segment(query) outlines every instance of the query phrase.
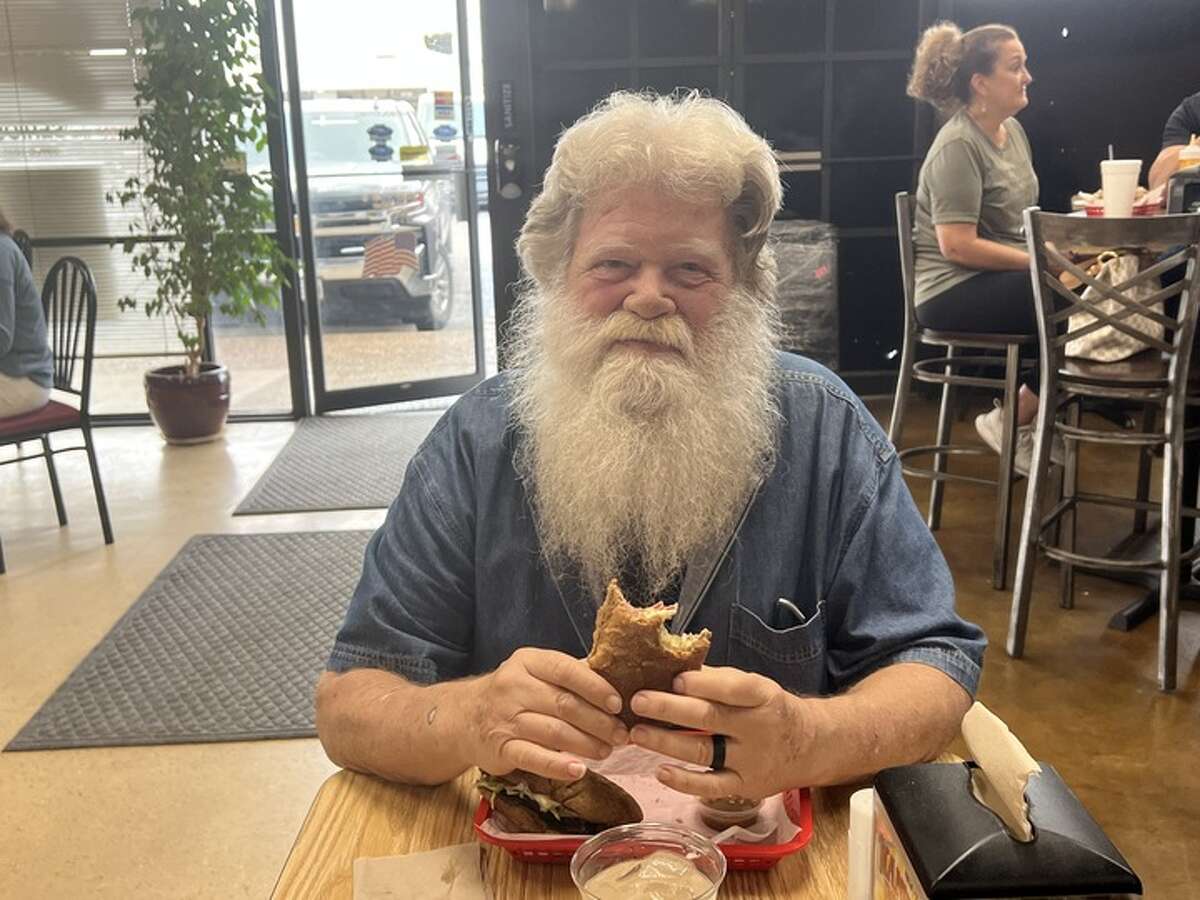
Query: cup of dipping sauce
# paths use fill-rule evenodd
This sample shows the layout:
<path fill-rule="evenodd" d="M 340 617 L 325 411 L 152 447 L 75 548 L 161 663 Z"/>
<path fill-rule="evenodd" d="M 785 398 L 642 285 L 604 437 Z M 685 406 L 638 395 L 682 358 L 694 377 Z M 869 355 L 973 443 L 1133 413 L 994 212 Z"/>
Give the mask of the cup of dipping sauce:
<path fill-rule="evenodd" d="M 584 900 L 713 900 L 726 873 L 726 859 L 716 845 L 699 833 L 674 825 L 654 823 L 637 823 L 610 828 L 588 839 L 575 851 L 570 864 L 571 875 Z"/>
<path fill-rule="evenodd" d="M 699 801 L 699 813 L 701 822 L 719 832 L 734 826 L 751 827 L 758 819 L 763 802 L 734 796 L 704 799 Z"/>

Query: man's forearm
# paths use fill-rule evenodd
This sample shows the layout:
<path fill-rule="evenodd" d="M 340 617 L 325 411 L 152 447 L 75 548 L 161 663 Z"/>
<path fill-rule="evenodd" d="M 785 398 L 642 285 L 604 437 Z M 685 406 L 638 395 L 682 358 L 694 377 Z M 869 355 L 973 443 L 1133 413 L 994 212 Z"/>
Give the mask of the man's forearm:
<path fill-rule="evenodd" d="M 1171 175 L 1176 171 L 1180 153 L 1184 145 L 1180 144 L 1164 148 L 1152 164 L 1148 178 L 1148 185 L 1151 190 L 1166 182 Z"/>
<path fill-rule="evenodd" d="M 338 765 L 395 781 L 413 784 L 438 784 L 451 780 L 473 764 L 468 750 L 471 724 L 470 702 L 476 678 L 425 686 L 414 684 L 395 674 L 379 669 L 357 669 L 341 674 L 323 673 L 317 688 L 316 717 L 318 734 L 330 759 Z"/>
<path fill-rule="evenodd" d="M 972 702 L 967 692 L 940 670 L 918 663 L 899 663 L 873 673 L 844 694 L 828 698 L 796 698 L 798 715 L 811 718 L 813 752 L 818 755 L 814 785 L 843 784 L 889 767 L 931 760 L 958 735 L 962 718 Z"/>

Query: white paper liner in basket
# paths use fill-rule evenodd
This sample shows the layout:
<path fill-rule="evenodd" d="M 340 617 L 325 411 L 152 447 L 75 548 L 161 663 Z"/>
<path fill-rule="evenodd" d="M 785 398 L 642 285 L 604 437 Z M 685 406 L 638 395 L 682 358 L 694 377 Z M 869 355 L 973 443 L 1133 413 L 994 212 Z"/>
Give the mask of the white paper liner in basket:
<path fill-rule="evenodd" d="M 699 802 L 695 797 L 677 792 L 661 784 L 652 773 L 664 762 L 679 764 L 676 760 L 643 748 L 628 745 L 614 751 L 607 760 L 588 764 L 592 770 L 610 779 L 632 795 L 642 809 L 644 821 L 677 824 L 698 832 L 718 843 L 763 843 L 774 837 L 774 843 L 783 844 L 794 840 L 800 829 L 788 816 L 783 804 L 782 795 L 775 795 L 765 799 L 757 822 L 750 828 L 734 826 L 718 832 L 701 821 Z M 488 834 L 504 840 L 536 841 L 563 840 L 563 834 L 516 833 L 504 831 L 490 815 L 480 828 Z"/>

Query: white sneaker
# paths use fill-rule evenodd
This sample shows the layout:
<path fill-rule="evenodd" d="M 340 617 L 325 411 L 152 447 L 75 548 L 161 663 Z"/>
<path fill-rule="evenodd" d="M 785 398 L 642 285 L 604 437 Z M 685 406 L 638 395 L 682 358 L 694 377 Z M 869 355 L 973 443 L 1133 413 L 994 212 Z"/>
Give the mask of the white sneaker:
<path fill-rule="evenodd" d="M 1034 430 L 1032 426 L 1019 426 L 1017 430 L 1013 462 L 1014 469 L 1022 475 L 1028 477 L 1034 446 Z M 1051 455 L 1053 459 L 1054 454 L 1053 449 Z"/>
<path fill-rule="evenodd" d="M 1002 448 L 1003 422 L 1003 410 L 999 401 L 993 401 L 993 409 L 977 416 L 974 422 L 977 432 L 989 448 L 999 455 Z M 1014 454 L 1014 469 L 1022 475 L 1028 476 L 1034 444 L 1034 429 L 1032 425 L 1018 426 Z M 1062 465 L 1065 451 L 1063 439 L 1056 433 L 1053 437 L 1050 455 L 1053 464 Z"/>
<path fill-rule="evenodd" d="M 999 401 L 994 400 L 992 410 L 979 414 L 975 419 L 975 427 L 977 432 L 987 446 L 997 454 L 1001 453 L 1002 441 L 1003 417 L 1003 410 Z"/>

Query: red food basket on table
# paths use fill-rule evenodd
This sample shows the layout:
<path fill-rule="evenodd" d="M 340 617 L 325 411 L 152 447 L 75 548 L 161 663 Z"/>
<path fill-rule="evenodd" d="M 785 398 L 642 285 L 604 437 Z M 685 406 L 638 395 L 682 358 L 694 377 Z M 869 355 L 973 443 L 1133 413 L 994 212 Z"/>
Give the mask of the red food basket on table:
<path fill-rule="evenodd" d="M 1139 206 L 1135 204 L 1132 208 L 1132 217 L 1153 216 L 1165 213 L 1165 207 L 1158 205 L 1148 205 L 1144 204 Z M 1088 217 L 1104 217 L 1104 207 L 1101 205 L 1090 205 L 1083 208 Z"/>
<path fill-rule="evenodd" d="M 723 843 L 717 845 L 726 857 L 729 870 L 764 870 L 773 867 L 780 859 L 805 847 L 812 837 L 812 813 L 809 789 L 792 789 L 783 794 L 782 801 L 785 812 L 798 829 L 796 835 L 788 842 L 781 844 L 743 843 Z M 504 848 L 516 858 L 528 863 L 543 864 L 568 864 L 577 848 L 590 836 L 584 835 L 565 836 L 560 839 L 535 840 L 509 839 L 489 833 L 482 827 L 491 815 L 491 807 L 486 798 L 481 800 L 474 817 L 474 829 L 479 840 Z"/>

